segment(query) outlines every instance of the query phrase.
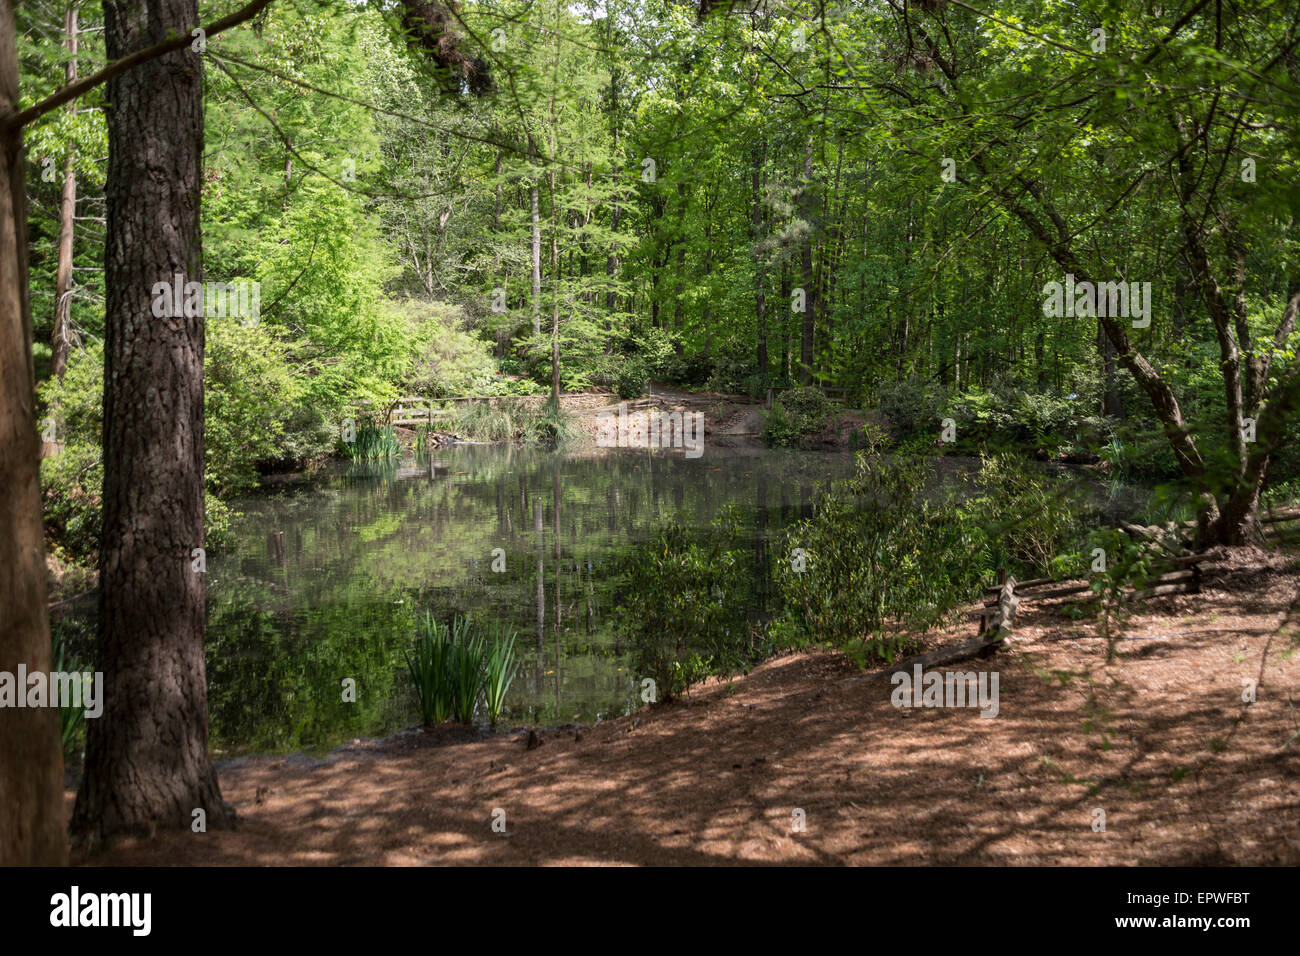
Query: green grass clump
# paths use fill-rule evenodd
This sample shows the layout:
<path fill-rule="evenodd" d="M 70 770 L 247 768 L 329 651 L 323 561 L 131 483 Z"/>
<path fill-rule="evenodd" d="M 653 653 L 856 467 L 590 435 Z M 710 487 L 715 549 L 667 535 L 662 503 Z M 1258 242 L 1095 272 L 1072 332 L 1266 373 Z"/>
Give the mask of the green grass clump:
<path fill-rule="evenodd" d="M 500 715 L 506 694 L 517 670 L 514 649 L 515 634 L 497 626 L 490 635 L 476 631 L 469 618 L 454 617 L 450 625 L 435 619 L 427 611 L 420 622 L 420 630 L 412 649 L 403 653 L 424 725 L 427 729 L 452 717 L 459 723 L 472 724 L 480 699 L 484 703 L 491 723 L 495 725 Z"/>
<path fill-rule="evenodd" d="M 380 425 L 370 420 L 358 423 L 354 442 L 342 442 L 345 454 L 352 460 L 370 460 L 400 457 L 402 453 L 401 445 L 394 430 L 391 425 Z"/>

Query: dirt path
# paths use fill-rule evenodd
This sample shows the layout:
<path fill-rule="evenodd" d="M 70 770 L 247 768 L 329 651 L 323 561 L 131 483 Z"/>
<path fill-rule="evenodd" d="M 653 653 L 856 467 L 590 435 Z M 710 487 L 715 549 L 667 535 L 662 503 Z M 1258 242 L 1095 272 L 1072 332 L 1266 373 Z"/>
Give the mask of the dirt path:
<path fill-rule="evenodd" d="M 960 669 L 999 672 L 999 716 L 983 720 L 975 710 L 894 708 L 888 683 L 847 684 L 856 673 L 832 653 L 802 654 L 775 659 L 728 687 L 715 684 L 685 703 L 660 707 L 581 731 L 543 733 L 543 746 L 526 751 L 522 734 L 466 740 L 467 733 L 413 734 L 344 749 L 319 762 L 300 756 L 248 758 L 221 771 L 222 791 L 241 813 L 237 831 L 131 840 L 92 862 L 110 864 L 860 864 L 1300 864 L 1300 740 L 1296 740 L 1300 683 L 1299 638 L 1281 627 L 1300 590 L 1300 573 L 1273 559 L 1229 568 L 1209 580 L 1203 594 L 1150 602 L 1127 624 L 1118 662 L 1108 666 L 1090 621 L 1072 622 L 1056 606 L 1024 604 L 1013 645 L 992 660 L 960 665 Z M 1243 680 L 1258 679 L 1257 703 L 1242 703 Z M 934 640 L 942 644 L 974 632 L 965 624 Z M 506 833 L 492 832 L 493 811 L 504 810 Z M 792 832 L 796 809 L 806 815 L 806 832 Z M 1093 831 L 1096 809 L 1105 810 L 1106 831 Z"/>

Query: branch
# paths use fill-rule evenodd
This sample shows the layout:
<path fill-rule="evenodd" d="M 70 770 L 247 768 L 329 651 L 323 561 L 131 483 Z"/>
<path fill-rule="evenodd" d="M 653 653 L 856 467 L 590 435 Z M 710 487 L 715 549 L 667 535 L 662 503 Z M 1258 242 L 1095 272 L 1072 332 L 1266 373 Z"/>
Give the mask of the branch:
<path fill-rule="evenodd" d="M 61 88 L 49 97 L 22 111 L 0 120 L 0 129 L 9 133 L 22 127 L 112 78 L 138 65 L 188 46 L 193 41 L 190 35 L 178 35 L 165 41 L 137 51 L 119 59 L 83 79 Z M 212 37 L 255 16 L 273 0 L 254 0 L 243 8 L 202 28 L 206 37 Z"/>

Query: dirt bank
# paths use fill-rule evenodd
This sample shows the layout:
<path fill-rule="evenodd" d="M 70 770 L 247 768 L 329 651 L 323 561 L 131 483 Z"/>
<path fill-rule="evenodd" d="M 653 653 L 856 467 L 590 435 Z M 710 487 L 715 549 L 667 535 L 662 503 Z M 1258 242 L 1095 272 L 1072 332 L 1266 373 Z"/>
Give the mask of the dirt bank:
<path fill-rule="evenodd" d="M 973 709 L 895 709 L 888 682 L 866 682 L 836 654 L 797 654 L 773 660 L 731 685 L 714 684 L 684 703 L 658 707 L 590 728 L 545 733 L 543 746 L 527 751 L 522 733 L 480 740 L 465 732 L 415 733 L 345 748 L 320 761 L 300 756 L 246 758 L 221 770 L 221 787 L 242 818 L 238 830 L 129 841 L 90 862 L 105 864 L 897 864 L 1300 864 L 1300 572 L 1277 557 L 1245 555 L 1208 577 L 1203 594 L 1150 601 L 1126 625 L 1118 661 L 1108 665 L 1091 621 L 1073 622 L 1058 604 L 1023 604 L 1012 645 L 992 659 L 959 665 L 959 669 L 999 673 L 999 715 L 985 720 Z M 931 639 L 936 645 L 972 635 L 974 626 L 965 623 Z M 1256 703 L 1242 702 L 1244 679 L 1258 680 Z M 493 810 L 505 811 L 505 833 L 492 831 Z M 806 814 L 806 831 L 792 832 L 796 809 Z M 1097 809 L 1105 811 L 1105 832 L 1092 829 Z"/>

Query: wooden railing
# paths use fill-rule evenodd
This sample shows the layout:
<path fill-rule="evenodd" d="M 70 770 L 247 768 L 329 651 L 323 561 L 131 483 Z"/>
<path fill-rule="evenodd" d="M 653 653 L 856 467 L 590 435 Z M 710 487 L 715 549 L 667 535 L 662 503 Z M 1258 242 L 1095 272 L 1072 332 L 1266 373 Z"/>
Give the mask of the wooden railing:
<path fill-rule="evenodd" d="M 401 397 L 392 403 L 383 411 L 382 420 L 387 425 L 433 425 L 434 419 L 452 414 L 449 410 L 433 407 L 438 404 L 483 401 L 495 401 L 536 398 L 536 396 L 520 395 L 503 395 L 499 396 L 459 396 L 439 397 L 411 396 Z M 376 410 L 370 405 L 358 405 L 361 414 L 373 414 Z"/>

